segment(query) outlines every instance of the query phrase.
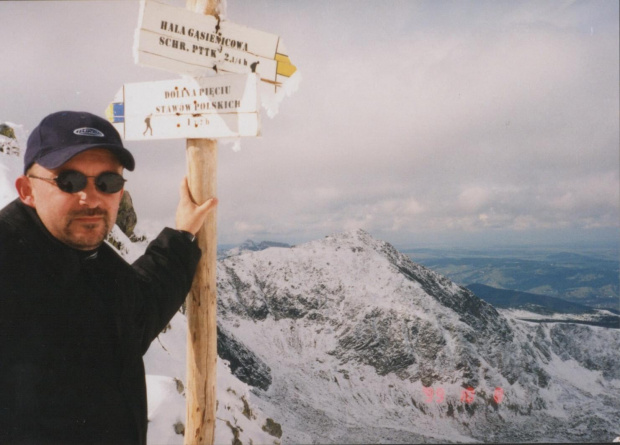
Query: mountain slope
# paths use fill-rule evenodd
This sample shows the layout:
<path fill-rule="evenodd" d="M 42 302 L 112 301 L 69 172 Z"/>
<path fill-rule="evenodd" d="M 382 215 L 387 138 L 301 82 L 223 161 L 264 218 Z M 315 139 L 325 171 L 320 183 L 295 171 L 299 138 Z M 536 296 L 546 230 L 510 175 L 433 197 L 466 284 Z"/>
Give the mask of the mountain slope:
<path fill-rule="evenodd" d="M 589 439 L 611 441 L 613 429 L 619 424 L 620 362 L 615 351 L 620 347 L 620 337 L 616 331 L 585 327 L 578 346 L 569 341 L 574 325 L 562 326 L 533 325 L 504 316 L 469 291 L 415 263 L 388 244 L 375 240 L 363 231 L 353 231 L 288 249 L 268 249 L 221 260 L 218 265 L 218 307 L 220 324 L 269 368 L 272 382 L 268 388 L 252 390 L 262 411 L 283 423 L 283 442 L 296 443 L 463 441 L 508 441 L 575 440 Z M 464 390 L 471 387 L 471 399 Z"/>

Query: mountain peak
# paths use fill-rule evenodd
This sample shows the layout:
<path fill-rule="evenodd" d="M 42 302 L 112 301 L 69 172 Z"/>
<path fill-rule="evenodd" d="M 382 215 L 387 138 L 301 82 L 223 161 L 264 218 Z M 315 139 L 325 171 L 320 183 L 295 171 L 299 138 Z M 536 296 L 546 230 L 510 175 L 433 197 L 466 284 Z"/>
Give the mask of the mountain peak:
<path fill-rule="evenodd" d="M 364 242 L 371 242 L 376 241 L 368 232 L 360 228 L 356 228 L 358 229 L 353 229 L 342 232 L 338 232 L 324 237 L 327 239 L 334 239 L 343 241 L 348 240 L 356 240 Z"/>
<path fill-rule="evenodd" d="M 291 246 L 285 243 L 270 241 L 262 241 L 258 243 L 250 239 L 248 239 L 242 243 L 238 246 L 223 253 L 222 257 L 229 257 L 239 255 L 246 252 L 256 252 L 261 251 L 267 249 L 271 247 L 282 248 L 290 248 Z"/>
<path fill-rule="evenodd" d="M 362 229 L 353 229 L 333 234 L 327 236 L 322 240 L 314 241 L 317 243 L 322 243 L 333 246 L 338 245 L 341 247 L 347 246 L 353 248 L 369 248 L 380 252 L 389 243 L 375 239 L 371 234 Z"/>

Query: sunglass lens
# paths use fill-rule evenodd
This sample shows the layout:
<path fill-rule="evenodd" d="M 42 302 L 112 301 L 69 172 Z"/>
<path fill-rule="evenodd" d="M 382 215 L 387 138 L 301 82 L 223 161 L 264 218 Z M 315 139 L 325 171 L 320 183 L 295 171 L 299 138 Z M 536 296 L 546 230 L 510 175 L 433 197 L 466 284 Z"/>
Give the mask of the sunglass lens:
<path fill-rule="evenodd" d="M 76 171 L 67 171 L 60 173 L 56 179 L 56 183 L 61 190 L 68 193 L 75 193 L 84 189 L 87 183 L 87 177 L 81 173 Z"/>
<path fill-rule="evenodd" d="M 110 194 L 119 192 L 124 186 L 125 179 L 119 174 L 110 172 L 108 173 L 103 173 L 95 179 L 95 185 L 101 192 Z"/>

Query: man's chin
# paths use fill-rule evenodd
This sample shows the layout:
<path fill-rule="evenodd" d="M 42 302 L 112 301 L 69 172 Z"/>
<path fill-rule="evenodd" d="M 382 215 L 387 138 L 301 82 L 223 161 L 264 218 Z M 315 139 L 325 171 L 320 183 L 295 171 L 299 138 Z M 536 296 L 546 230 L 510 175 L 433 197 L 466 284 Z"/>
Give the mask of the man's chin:
<path fill-rule="evenodd" d="M 65 239 L 61 240 L 69 246 L 75 249 L 82 250 L 93 250 L 99 247 L 105 240 L 109 231 L 106 226 L 96 225 L 87 225 L 80 227 L 81 230 L 66 234 Z"/>

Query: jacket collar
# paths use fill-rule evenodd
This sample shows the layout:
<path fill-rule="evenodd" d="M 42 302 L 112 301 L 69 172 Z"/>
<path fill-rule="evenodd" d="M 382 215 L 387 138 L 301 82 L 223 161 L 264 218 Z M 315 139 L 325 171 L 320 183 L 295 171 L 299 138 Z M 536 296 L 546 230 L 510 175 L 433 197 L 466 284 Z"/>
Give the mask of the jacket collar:
<path fill-rule="evenodd" d="M 93 251 L 87 252 L 72 248 L 61 242 L 52 235 L 45 226 L 39 217 L 35 209 L 17 200 L 17 204 L 21 211 L 25 221 L 24 229 L 33 233 L 32 239 L 36 245 L 35 255 L 41 255 L 41 259 L 64 284 L 73 280 L 81 268 L 83 261 L 90 261 L 98 256 L 99 248 Z"/>

